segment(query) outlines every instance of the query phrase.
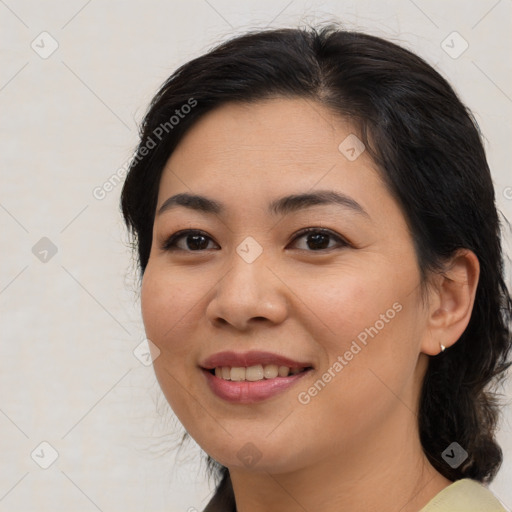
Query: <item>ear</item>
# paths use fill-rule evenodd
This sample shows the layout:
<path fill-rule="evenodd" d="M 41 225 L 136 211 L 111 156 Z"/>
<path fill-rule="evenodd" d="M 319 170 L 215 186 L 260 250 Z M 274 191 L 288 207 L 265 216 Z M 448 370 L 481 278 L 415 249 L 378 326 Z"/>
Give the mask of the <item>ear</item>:
<path fill-rule="evenodd" d="M 441 344 L 447 348 L 456 343 L 468 325 L 473 308 L 480 271 L 480 267 L 478 259 L 472 251 L 465 249 L 459 249 L 447 263 L 444 271 L 435 277 L 429 289 L 427 311 L 428 315 L 427 322 L 427 331 L 421 345 L 421 352 L 430 355 L 436 355 L 441 352 Z"/>

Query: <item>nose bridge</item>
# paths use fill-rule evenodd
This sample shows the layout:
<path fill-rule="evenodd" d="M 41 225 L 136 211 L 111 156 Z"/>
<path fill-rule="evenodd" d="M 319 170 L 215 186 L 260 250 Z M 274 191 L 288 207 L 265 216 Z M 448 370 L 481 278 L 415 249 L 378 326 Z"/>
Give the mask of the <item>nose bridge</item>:
<path fill-rule="evenodd" d="M 215 292 L 207 308 L 207 313 L 211 321 L 216 322 L 228 323 L 240 329 L 246 329 L 250 321 L 256 319 L 266 319 L 273 323 L 279 323 L 285 319 L 287 312 L 287 301 L 279 282 L 268 267 L 272 265 L 269 259 L 269 255 L 264 253 L 262 248 L 252 237 L 248 237 L 238 245 L 229 258 L 229 268 L 222 279 L 217 283 Z"/>
<path fill-rule="evenodd" d="M 247 236 L 233 248 L 229 255 L 229 263 L 230 269 L 226 277 L 224 284 L 225 288 L 230 288 L 229 292 L 237 292 L 249 298 L 261 295 L 263 293 L 261 289 L 268 285 L 269 272 L 266 265 L 271 265 L 271 255 L 267 247 L 264 251 L 262 236 L 259 243 L 253 236 Z"/>

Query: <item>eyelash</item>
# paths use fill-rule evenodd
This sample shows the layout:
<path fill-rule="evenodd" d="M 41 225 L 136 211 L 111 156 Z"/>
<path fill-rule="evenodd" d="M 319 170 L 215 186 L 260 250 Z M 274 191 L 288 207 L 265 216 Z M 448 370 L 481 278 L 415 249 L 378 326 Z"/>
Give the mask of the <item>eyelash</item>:
<path fill-rule="evenodd" d="M 169 251 L 179 251 L 193 253 L 205 252 L 208 249 L 196 250 L 182 249 L 177 247 L 176 243 L 181 239 L 191 235 L 200 235 L 212 240 L 208 234 L 200 230 L 189 229 L 176 232 L 165 240 L 161 246 L 162 250 Z M 315 250 L 299 249 L 309 252 L 320 252 L 329 251 L 336 248 L 351 247 L 351 244 L 341 236 L 330 230 L 323 228 L 310 227 L 302 229 L 294 235 L 292 242 L 304 236 L 312 233 L 328 235 L 329 236 L 337 241 L 339 247 L 330 247 L 323 249 Z"/>

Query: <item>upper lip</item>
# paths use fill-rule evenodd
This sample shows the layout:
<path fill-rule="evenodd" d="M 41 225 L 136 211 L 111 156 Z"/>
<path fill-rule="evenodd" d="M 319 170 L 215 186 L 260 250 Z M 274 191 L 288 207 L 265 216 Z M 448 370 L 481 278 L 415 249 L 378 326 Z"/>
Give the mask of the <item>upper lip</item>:
<path fill-rule="evenodd" d="M 274 364 L 280 366 L 286 366 L 292 368 L 308 368 L 313 366 L 308 362 L 300 362 L 274 353 L 261 351 L 252 351 L 240 353 L 229 351 L 224 351 L 212 355 L 206 358 L 200 365 L 202 368 L 210 370 L 219 367 L 247 367 L 257 365 L 265 365 Z"/>

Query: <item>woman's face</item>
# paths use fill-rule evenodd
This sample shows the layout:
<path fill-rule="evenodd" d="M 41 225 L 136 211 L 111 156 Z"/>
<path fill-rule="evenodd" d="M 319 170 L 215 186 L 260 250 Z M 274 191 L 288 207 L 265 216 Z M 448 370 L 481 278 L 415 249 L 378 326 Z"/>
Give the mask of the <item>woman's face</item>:
<path fill-rule="evenodd" d="M 155 216 L 152 250 L 142 283 L 142 308 L 147 337 L 161 350 L 153 365 L 161 388 L 183 426 L 206 452 L 225 466 L 286 472 L 342 453 L 347 458 L 363 445 L 384 442 L 408 425 L 415 429 L 418 395 L 427 360 L 424 348 L 428 335 L 427 313 L 421 299 L 420 276 L 413 245 L 402 211 L 385 186 L 366 151 L 361 152 L 350 125 L 319 104 L 301 99 L 273 99 L 250 104 L 227 104 L 201 118 L 180 142 L 163 171 Z M 169 201 L 176 194 L 199 196 L 205 199 L 180 198 Z M 214 376 L 205 368 L 225 367 Z M 292 375 L 283 377 L 288 370 L 278 366 L 292 367 Z M 176 239 L 169 238 L 180 230 L 184 233 Z"/>

